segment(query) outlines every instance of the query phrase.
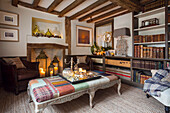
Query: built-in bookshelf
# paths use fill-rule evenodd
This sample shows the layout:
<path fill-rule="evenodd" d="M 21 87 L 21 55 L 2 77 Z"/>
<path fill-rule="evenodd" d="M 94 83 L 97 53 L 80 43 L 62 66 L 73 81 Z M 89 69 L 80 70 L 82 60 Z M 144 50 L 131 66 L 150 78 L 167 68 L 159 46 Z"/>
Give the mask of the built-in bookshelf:
<path fill-rule="evenodd" d="M 163 7 L 156 9 L 143 13 L 135 14 L 134 12 L 133 21 L 133 49 L 132 68 L 132 76 L 131 74 L 132 80 L 133 82 L 137 82 L 137 83 L 141 84 L 145 83 L 142 81 L 145 80 L 151 77 L 152 76 L 148 74 L 144 74 L 145 72 L 149 73 L 152 69 L 157 69 L 155 70 L 161 69 L 165 69 L 170 64 L 167 64 L 168 59 L 169 60 L 170 53 L 169 49 L 170 50 L 169 46 L 170 44 L 169 34 L 170 30 L 170 23 L 168 23 L 168 11 L 170 8 L 167 3 L 168 3 L 168 0 L 166 0 L 165 7 Z M 141 27 L 142 25 L 142 21 L 150 19 L 153 19 L 151 18 L 155 18 L 159 19 L 159 25 L 156 25 L 148 27 Z M 169 53 L 169 57 L 168 55 Z"/>

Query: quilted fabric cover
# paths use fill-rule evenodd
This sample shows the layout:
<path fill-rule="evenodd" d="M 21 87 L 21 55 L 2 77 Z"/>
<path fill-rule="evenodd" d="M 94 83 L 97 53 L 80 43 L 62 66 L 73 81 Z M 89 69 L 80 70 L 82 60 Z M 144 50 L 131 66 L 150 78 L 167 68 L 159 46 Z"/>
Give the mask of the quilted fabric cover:
<path fill-rule="evenodd" d="M 117 76 L 113 75 L 109 76 L 103 76 L 99 79 L 97 79 L 90 81 L 85 82 L 76 84 L 72 84 L 62 78 L 58 76 L 49 77 L 45 78 L 31 80 L 28 85 L 30 85 L 27 87 L 29 87 L 34 96 L 35 100 L 38 102 L 42 102 L 50 99 L 59 97 L 65 95 L 82 90 L 83 90 L 100 85 L 107 83 L 109 83 L 111 81 L 117 80 L 118 78 Z"/>

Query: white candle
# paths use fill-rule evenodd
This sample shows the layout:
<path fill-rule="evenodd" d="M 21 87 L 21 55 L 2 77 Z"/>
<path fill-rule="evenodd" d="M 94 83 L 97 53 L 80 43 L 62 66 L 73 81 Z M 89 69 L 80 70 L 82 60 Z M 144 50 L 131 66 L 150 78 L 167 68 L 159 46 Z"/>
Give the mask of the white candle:
<path fill-rule="evenodd" d="M 53 76 L 53 71 L 50 71 L 50 76 Z"/>
<path fill-rule="evenodd" d="M 45 72 L 44 71 L 40 72 L 42 73 L 42 77 L 45 77 Z"/>
<path fill-rule="evenodd" d="M 79 72 L 82 72 L 82 68 L 79 68 Z"/>
<path fill-rule="evenodd" d="M 40 70 L 40 77 L 45 77 L 45 71 L 43 71 L 43 68 L 38 69 Z"/>
<path fill-rule="evenodd" d="M 54 67 L 54 74 L 55 76 L 58 72 L 58 67 Z"/>

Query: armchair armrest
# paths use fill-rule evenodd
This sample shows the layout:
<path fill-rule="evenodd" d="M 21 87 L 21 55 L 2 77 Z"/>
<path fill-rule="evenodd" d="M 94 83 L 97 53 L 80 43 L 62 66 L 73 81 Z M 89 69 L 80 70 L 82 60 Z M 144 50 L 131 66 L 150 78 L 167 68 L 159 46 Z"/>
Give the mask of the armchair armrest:
<path fill-rule="evenodd" d="M 31 62 L 24 60 L 22 61 L 24 65 L 25 65 L 27 69 L 38 71 L 39 71 L 39 62 Z"/>

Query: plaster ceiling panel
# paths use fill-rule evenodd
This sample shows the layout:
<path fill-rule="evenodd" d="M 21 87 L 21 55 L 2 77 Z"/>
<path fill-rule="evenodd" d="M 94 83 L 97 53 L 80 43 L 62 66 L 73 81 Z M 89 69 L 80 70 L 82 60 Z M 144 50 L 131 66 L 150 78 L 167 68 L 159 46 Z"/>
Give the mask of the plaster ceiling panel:
<path fill-rule="evenodd" d="M 33 3 L 33 0 L 20 0 L 20 1 L 31 4 Z"/>
<path fill-rule="evenodd" d="M 75 1 L 76 0 L 63 0 L 54 10 L 61 12 L 61 11 Z"/>
<path fill-rule="evenodd" d="M 121 6 L 117 6 L 117 7 L 111 9 L 101 13 L 94 16 L 91 18 L 94 18 L 104 14 L 110 12 L 119 8 L 121 8 Z M 90 19 L 89 17 L 88 19 Z"/>
<path fill-rule="evenodd" d="M 97 1 L 98 0 L 86 0 L 86 1 L 79 5 L 75 8 L 69 12 L 64 15 L 66 16 L 70 16 L 84 9 L 90 5 Z"/>
<path fill-rule="evenodd" d="M 93 9 L 86 13 L 85 13 L 82 15 L 76 18 L 78 18 L 82 17 L 92 12 L 102 8 L 103 7 L 112 3 L 112 2 L 109 1 Z"/>
<path fill-rule="evenodd" d="M 108 16 L 95 21 L 92 23 L 99 21 L 110 17 L 115 16 L 124 12 L 129 11 L 127 10 L 123 10 L 123 11 L 116 13 L 115 13 L 112 15 L 110 15 Z"/>
<path fill-rule="evenodd" d="M 54 0 L 40 0 L 39 4 L 37 5 L 45 8 L 47 8 L 51 5 Z"/>

